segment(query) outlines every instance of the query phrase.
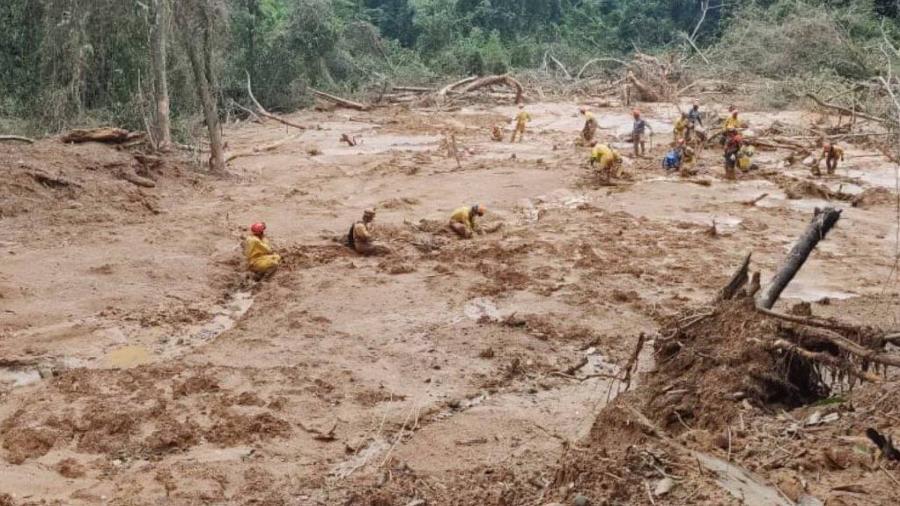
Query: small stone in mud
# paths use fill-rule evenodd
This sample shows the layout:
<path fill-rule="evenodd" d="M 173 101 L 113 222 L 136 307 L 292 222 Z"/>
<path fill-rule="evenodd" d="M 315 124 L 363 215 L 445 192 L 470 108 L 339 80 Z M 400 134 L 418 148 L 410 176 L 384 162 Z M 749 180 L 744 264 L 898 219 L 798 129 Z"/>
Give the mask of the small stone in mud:
<path fill-rule="evenodd" d="M 447 402 L 447 406 L 452 409 L 456 409 L 460 408 L 462 402 L 458 399 L 452 399 Z"/>
<path fill-rule="evenodd" d="M 576 495 L 573 501 L 573 505 L 576 506 L 589 506 L 590 502 L 588 498 L 583 495 L 579 494 L 577 495 Z"/>
<path fill-rule="evenodd" d="M 495 353 L 493 348 L 492 347 L 488 347 L 480 352 L 479 357 L 481 358 L 488 359 L 493 358 L 495 357 Z"/>

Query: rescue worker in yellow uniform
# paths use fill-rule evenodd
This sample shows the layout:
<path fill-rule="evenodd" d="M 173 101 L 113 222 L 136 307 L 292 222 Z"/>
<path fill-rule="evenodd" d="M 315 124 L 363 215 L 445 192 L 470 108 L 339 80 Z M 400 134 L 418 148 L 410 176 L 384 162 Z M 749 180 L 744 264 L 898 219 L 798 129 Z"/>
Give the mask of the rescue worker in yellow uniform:
<path fill-rule="evenodd" d="M 724 121 L 723 129 L 727 142 L 727 138 L 739 133 L 740 126 L 740 122 L 738 116 L 738 110 L 732 107 L 729 117 Z"/>
<path fill-rule="evenodd" d="M 828 143 L 823 143 L 823 158 L 825 158 L 826 168 L 828 174 L 833 176 L 838 166 L 838 162 L 844 160 L 844 150 L 838 146 Z M 817 159 L 813 168 L 813 174 L 817 176 L 821 175 L 819 165 L 822 159 Z"/>
<path fill-rule="evenodd" d="M 527 124 L 532 118 L 530 114 L 524 110 L 524 106 L 523 102 L 518 104 L 519 111 L 515 118 L 516 126 L 512 136 L 511 142 L 516 142 L 516 136 L 518 133 L 519 143 L 523 139 Z"/>
<path fill-rule="evenodd" d="M 673 130 L 673 141 L 677 146 L 679 139 L 684 139 L 690 124 L 687 113 L 681 113 L 680 118 L 675 122 Z"/>
<path fill-rule="evenodd" d="M 453 211 L 449 223 L 449 227 L 458 235 L 462 238 L 469 239 L 476 233 L 481 233 L 480 229 L 477 225 L 475 220 L 476 216 L 483 216 L 486 210 L 484 206 L 480 204 L 476 204 L 471 206 L 460 207 Z"/>
<path fill-rule="evenodd" d="M 598 124 L 592 112 L 591 112 L 585 107 L 581 107 L 579 110 L 580 114 L 585 117 L 585 123 L 582 132 L 582 137 L 584 141 L 590 145 L 594 140 L 598 126 Z"/>
<path fill-rule="evenodd" d="M 353 224 L 348 234 L 347 241 L 348 245 L 358 253 L 365 256 L 381 255 L 390 253 L 390 249 L 382 245 L 374 244 L 373 223 L 376 214 L 374 209 L 366 209 L 363 214 L 362 220 Z"/>
<path fill-rule="evenodd" d="M 277 268 L 281 261 L 281 256 L 274 252 L 268 241 L 264 238 L 266 227 L 265 223 L 259 222 L 252 225 L 250 229 L 251 235 L 245 239 L 244 248 L 244 253 L 247 260 L 249 270 L 261 278 L 272 273 Z"/>
<path fill-rule="evenodd" d="M 590 162 L 592 167 L 599 163 L 599 169 L 605 181 L 609 181 L 612 176 L 619 177 L 619 169 L 621 165 L 622 159 L 618 152 L 613 149 L 608 145 L 594 142 Z"/>

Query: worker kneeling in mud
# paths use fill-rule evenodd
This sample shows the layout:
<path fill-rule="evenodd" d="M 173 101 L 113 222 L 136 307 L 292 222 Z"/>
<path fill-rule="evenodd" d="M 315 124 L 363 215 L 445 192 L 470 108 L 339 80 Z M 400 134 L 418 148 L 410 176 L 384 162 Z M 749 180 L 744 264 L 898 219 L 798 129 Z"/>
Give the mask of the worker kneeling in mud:
<path fill-rule="evenodd" d="M 280 263 L 281 259 L 280 255 L 274 252 L 268 241 L 264 238 L 266 227 L 265 223 L 259 222 L 252 225 L 250 229 L 251 233 L 245 240 L 244 249 L 244 253 L 248 263 L 249 270 L 255 274 L 258 280 L 273 273 Z"/>
<path fill-rule="evenodd" d="M 594 139 L 598 126 L 598 124 L 593 114 L 585 107 L 581 107 L 579 110 L 580 114 L 585 117 L 585 123 L 582 132 L 582 137 L 585 142 L 589 144 L 594 141 Z"/>
<path fill-rule="evenodd" d="M 825 159 L 827 173 L 830 175 L 834 174 L 838 166 L 838 162 L 844 160 L 844 150 L 838 146 L 828 143 L 823 143 L 823 156 Z M 821 176 L 819 165 L 821 161 L 821 158 L 815 161 L 813 168 L 813 174 L 816 176 Z"/>
<path fill-rule="evenodd" d="M 677 139 L 676 146 L 667 153 L 662 162 L 663 168 L 667 171 L 678 170 L 685 174 L 687 166 L 693 163 L 695 154 L 693 149 L 686 145 L 685 139 Z"/>
<path fill-rule="evenodd" d="M 486 210 L 484 206 L 480 204 L 458 208 L 452 212 L 449 222 L 449 228 L 462 238 L 469 239 L 476 233 L 481 234 L 482 232 L 476 223 L 475 216 L 483 216 Z"/>
<path fill-rule="evenodd" d="M 599 169 L 604 180 L 608 182 L 612 176 L 619 177 L 622 159 L 618 152 L 612 149 L 609 145 L 593 142 L 590 163 L 592 167 L 599 164 Z"/>
<path fill-rule="evenodd" d="M 352 225 L 347 238 L 347 244 L 358 253 L 366 256 L 381 255 L 390 253 L 390 249 L 382 245 L 374 244 L 373 229 L 373 222 L 376 214 L 374 209 L 366 209 L 363 214 L 362 220 L 357 222 Z"/>

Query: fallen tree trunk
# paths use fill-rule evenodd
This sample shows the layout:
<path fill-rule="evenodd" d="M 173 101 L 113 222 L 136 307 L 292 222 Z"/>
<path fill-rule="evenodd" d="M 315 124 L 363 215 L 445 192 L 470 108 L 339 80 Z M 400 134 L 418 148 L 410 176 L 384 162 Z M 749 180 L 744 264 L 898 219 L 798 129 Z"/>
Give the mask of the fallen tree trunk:
<path fill-rule="evenodd" d="M 448 94 L 457 88 L 464 85 L 472 82 L 479 78 L 477 76 L 471 76 L 453 83 L 449 84 L 443 88 L 438 92 L 438 98 L 444 98 Z"/>
<path fill-rule="evenodd" d="M 143 132 L 131 132 L 125 129 L 109 127 L 91 129 L 76 129 L 71 131 L 62 137 L 61 141 L 65 143 L 77 143 L 94 142 L 120 144 L 125 142 L 143 138 L 146 134 Z"/>
<path fill-rule="evenodd" d="M 514 89 L 516 95 L 515 99 L 516 103 L 522 102 L 524 97 L 524 87 L 516 80 L 508 75 L 496 75 L 479 78 L 466 86 L 462 93 L 469 93 L 484 87 L 496 85 L 504 85 Z"/>
<path fill-rule="evenodd" d="M 896 121 L 889 119 L 875 116 L 834 104 L 825 102 L 810 92 L 804 95 L 812 100 L 821 107 L 838 111 L 846 115 L 859 117 L 884 124 L 896 124 Z"/>
<path fill-rule="evenodd" d="M 273 150 L 283 145 L 296 140 L 301 136 L 296 135 L 295 136 L 270 143 L 265 145 L 257 146 L 247 150 L 236 151 L 227 155 L 226 158 L 226 162 L 229 162 L 235 159 L 259 154 Z"/>
<path fill-rule="evenodd" d="M 156 182 L 148 178 L 143 177 L 136 174 L 127 170 L 123 170 L 120 175 L 121 178 L 137 186 L 148 188 L 152 188 L 156 186 Z"/>
<path fill-rule="evenodd" d="M 590 60 L 584 64 L 576 75 L 576 79 L 581 79 L 586 69 L 590 66 L 597 63 L 607 61 L 619 63 L 623 66 L 628 66 L 628 63 L 622 60 L 614 58 L 604 57 L 599 58 L 595 58 Z"/>
<path fill-rule="evenodd" d="M 758 306 L 765 309 L 771 309 L 783 291 L 803 265 L 820 240 L 824 239 L 827 233 L 835 226 L 842 212 L 833 208 L 826 208 L 822 210 L 817 209 L 812 221 L 792 249 L 781 268 L 777 272 L 771 282 L 761 294 L 757 301 Z"/>
<path fill-rule="evenodd" d="M 310 88 L 310 91 L 317 97 L 334 103 L 342 107 L 362 111 L 368 111 L 371 107 L 371 106 L 352 101 Z"/>
<path fill-rule="evenodd" d="M 436 91 L 432 88 L 422 87 L 400 86 L 393 86 L 390 90 L 399 92 L 420 93 L 428 93 Z"/>
<path fill-rule="evenodd" d="M 32 143 L 37 142 L 33 139 L 21 136 L 13 135 L 0 135 L 0 142 L 5 141 L 15 141 L 24 142 L 30 144 L 34 144 Z"/>

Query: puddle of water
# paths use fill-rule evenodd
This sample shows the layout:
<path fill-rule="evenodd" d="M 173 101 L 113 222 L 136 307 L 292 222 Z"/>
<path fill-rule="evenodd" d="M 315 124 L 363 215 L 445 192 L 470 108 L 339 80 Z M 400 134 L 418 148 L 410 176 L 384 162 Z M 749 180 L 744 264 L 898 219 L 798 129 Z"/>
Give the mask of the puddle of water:
<path fill-rule="evenodd" d="M 590 198 L 583 194 L 577 194 L 565 189 L 558 189 L 546 195 L 540 195 L 531 199 L 526 198 L 519 201 L 518 206 L 524 216 L 526 222 L 537 222 L 540 210 L 559 209 L 565 208 L 570 209 L 576 208 L 580 205 L 590 202 Z"/>
<path fill-rule="evenodd" d="M 213 318 L 201 326 L 191 329 L 190 338 L 193 341 L 207 341 L 212 339 L 234 327 L 237 321 L 244 316 L 253 304 L 253 294 L 249 291 L 241 291 L 231 294 L 230 298 L 225 304 L 215 307 L 213 311 Z"/>
<path fill-rule="evenodd" d="M 783 292 L 782 298 L 794 299 L 798 299 L 805 302 L 816 302 L 826 298 L 837 300 L 843 300 L 858 297 L 858 294 L 813 285 L 794 279 Z"/>
<path fill-rule="evenodd" d="M 104 357 L 103 362 L 106 366 L 114 368 L 129 368 L 148 363 L 152 361 L 153 355 L 148 349 L 142 346 L 124 346 L 110 352 Z"/>
<path fill-rule="evenodd" d="M 463 309 L 465 316 L 472 320 L 478 320 L 483 317 L 487 317 L 493 320 L 499 320 L 501 316 L 499 310 L 494 303 L 494 302 L 489 299 L 483 298 L 477 298 L 469 301 Z"/>
<path fill-rule="evenodd" d="M 35 383 L 41 380 L 42 376 L 40 372 L 36 367 L 22 366 L 0 367 L 0 385 L 10 386 L 14 388 L 25 386 Z"/>
<path fill-rule="evenodd" d="M 742 501 L 742 504 L 753 505 L 784 506 L 793 506 L 792 502 L 781 496 L 776 489 L 763 483 L 761 479 L 744 470 L 725 461 L 701 452 L 693 452 L 699 463 L 708 470 L 716 474 L 717 478 L 717 484 L 732 495 Z"/>
<path fill-rule="evenodd" d="M 864 170 L 851 169 L 847 171 L 847 175 L 853 178 L 857 178 L 871 185 L 883 187 L 893 191 L 896 187 L 897 169 L 891 166 L 885 166 L 887 167 L 868 168 Z"/>

